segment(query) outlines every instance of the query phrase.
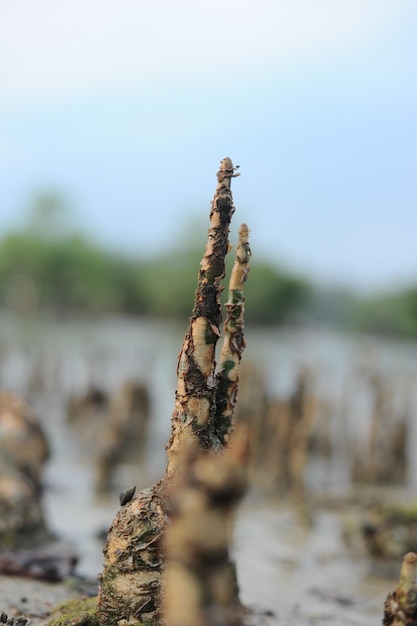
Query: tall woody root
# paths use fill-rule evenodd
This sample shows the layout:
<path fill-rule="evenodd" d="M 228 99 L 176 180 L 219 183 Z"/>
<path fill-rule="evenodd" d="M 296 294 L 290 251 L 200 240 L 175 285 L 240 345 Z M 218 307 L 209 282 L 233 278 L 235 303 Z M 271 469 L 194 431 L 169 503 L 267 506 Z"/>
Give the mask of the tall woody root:
<path fill-rule="evenodd" d="M 208 240 L 200 266 L 193 310 L 178 361 L 175 403 L 172 418 L 172 432 L 167 447 L 168 461 L 164 479 L 135 497 L 130 492 L 121 499 L 122 506 L 111 526 L 104 551 L 105 562 L 99 591 L 97 616 L 101 626 L 112 626 L 128 623 L 159 623 L 161 616 L 161 600 L 165 554 L 164 549 L 165 528 L 170 519 L 170 486 L 184 462 L 184 450 L 193 449 L 193 455 L 220 452 L 230 437 L 234 407 L 236 403 L 240 361 L 244 347 L 243 330 L 243 286 L 247 276 L 250 252 L 247 226 L 241 226 L 235 264 L 230 281 L 223 347 L 221 353 L 219 370 L 216 374 L 216 346 L 221 334 L 221 283 L 225 275 L 225 257 L 229 250 L 229 228 L 234 209 L 231 188 L 231 178 L 238 176 L 231 160 L 224 158 L 217 174 L 218 182 L 211 208 Z"/>
<path fill-rule="evenodd" d="M 223 444 L 216 431 L 216 402 L 215 351 L 217 342 L 221 334 L 220 328 L 222 319 L 220 298 L 222 290 L 221 282 L 225 275 L 225 258 L 229 248 L 228 236 L 231 218 L 235 210 L 230 187 L 231 178 L 237 175 L 230 159 L 226 158 L 221 163 L 218 175 L 218 183 L 212 203 L 208 240 L 203 258 L 201 262 L 193 310 L 178 361 L 176 399 L 172 419 L 172 434 L 167 447 L 168 463 L 165 476 L 169 477 L 175 470 L 178 464 L 178 455 L 185 442 L 193 441 L 200 450 L 219 450 Z"/>

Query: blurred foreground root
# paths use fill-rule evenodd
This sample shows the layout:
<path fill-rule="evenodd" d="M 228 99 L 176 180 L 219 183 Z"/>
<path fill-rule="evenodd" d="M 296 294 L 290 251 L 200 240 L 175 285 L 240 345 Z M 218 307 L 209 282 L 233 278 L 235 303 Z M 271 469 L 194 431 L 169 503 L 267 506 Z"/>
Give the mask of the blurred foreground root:
<path fill-rule="evenodd" d="M 207 455 L 201 456 L 195 448 L 191 447 L 183 451 L 181 467 L 172 484 L 169 503 L 171 524 L 167 529 L 165 537 L 166 559 L 164 598 L 164 618 L 167 626 L 236 626 L 241 623 L 241 616 L 235 568 L 229 557 L 229 544 L 233 523 L 234 511 L 246 488 L 246 469 L 248 457 L 248 431 L 242 427 L 233 436 L 231 447 L 219 456 Z"/>

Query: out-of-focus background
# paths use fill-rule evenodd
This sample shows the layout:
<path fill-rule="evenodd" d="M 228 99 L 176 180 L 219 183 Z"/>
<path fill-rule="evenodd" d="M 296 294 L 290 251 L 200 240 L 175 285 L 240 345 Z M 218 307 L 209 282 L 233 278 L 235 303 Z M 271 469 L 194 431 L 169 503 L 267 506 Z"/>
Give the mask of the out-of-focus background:
<path fill-rule="evenodd" d="M 244 593 L 255 601 L 277 602 L 275 580 L 288 604 L 287 583 L 312 590 L 311 567 L 319 587 L 311 594 L 301 619 L 322 616 L 325 598 L 334 617 L 335 581 L 351 594 L 367 593 L 378 601 L 371 609 L 375 625 L 382 613 L 381 587 L 369 581 L 370 569 L 386 560 L 396 576 L 403 552 L 417 548 L 417 512 L 385 516 L 376 506 L 394 499 L 414 503 L 417 480 L 417 342 L 416 166 L 417 162 L 417 6 L 413 0 L 361 0 L 207 1 L 18 0 L 0 3 L 0 381 L 0 449 L 0 547 L 12 548 L 46 527 L 75 545 L 80 554 L 80 572 L 91 576 L 100 570 L 102 542 L 96 533 L 109 525 L 117 508 L 117 493 L 131 485 L 147 486 L 162 475 L 175 390 L 176 360 L 192 306 L 199 261 L 204 247 L 219 160 L 230 155 L 242 175 L 231 182 L 236 208 L 230 240 L 234 244 L 239 224 L 245 221 L 251 229 L 252 267 L 246 289 L 246 339 L 238 415 L 252 427 L 251 496 L 236 535 Z M 309 522 L 309 532 L 292 536 L 300 506 Z M 8 477 L 25 505 L 16 512 Z M 348 521 L 333 511 L 342 503 L 352 516 Z M 35 422 L 43 433 L 36 445 L 30 443 Z M 346 622 L 362 624 L 363 605 Z M 30 461 L 21 450 L 39 450 Z M 286 508 L 271 510 L 270 499 Z M 256 538 L 256 555 L 247 552 Z"/>
<path fill-rule="evenodd" d="M 233 186 L 237 208 L 235 231 L 242 220 L 250 224 L 256 274 L 248 291 L 248 316 L 274 322 L 297 314 L 343 318 L 380 330 L 416 331 L 414 322 L 417 253 L 414 245 L 417 153 L 416 8 L 414 0 L 318 1 L 200 2 L 159 0 L 149 3 L 130 1 L 18 0 L 0 3 L 0 160 L 3 187 L 0 200 L 2 300 L 9 304 L 26 279 L 31 285 L 38 306 L 65 309 L 114 309 L 137 313 L 160 313 L 163 306 L 149 291 L 166 259 L 200 246 L 219 160 L 228 155 L 241 166 L 242 178 Z M 262 297 L 268 282 L 276 294 L 285 278 L 292 278 L 285 311 L 271 298 L 270 312 Z M 355 293 L 368 305 L 347 310 Z M 28 236 L 11 243 L 10 233 Z M 45 253 L 43 268 L 34 253 Z M 182 297 L 166 313 L 176 313 Z M 26 270 L 24 259 L 29 256 L 33 270 Z M 384 311 L 374 301 L 383 297 Z M 307 286 L 313 289 L 307 305 Z"/>

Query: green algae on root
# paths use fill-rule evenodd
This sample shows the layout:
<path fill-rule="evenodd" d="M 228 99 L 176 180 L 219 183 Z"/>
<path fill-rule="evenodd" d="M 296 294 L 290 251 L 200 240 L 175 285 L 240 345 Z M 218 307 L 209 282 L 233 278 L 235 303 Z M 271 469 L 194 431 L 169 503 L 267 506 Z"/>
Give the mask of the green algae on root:
<path fill-rule="evenodd" d="M 63 602 L 55 606 L 51 614 L 51 618 L 46 624 L 46 626 L 99 626 L 99 622 L 96 614 L 97 608 L 97 597 L 91 597 L 93 598 L 77 599 L 71 599 Z"/>
<path fill-rule="evenodd" d="M 387 559 L 400 559 L 405 553 L 417 551 L 417 509 L 416 504 L 407 504 L 403 505 L 398 504 L 390 506 L 385 506 L 381 507 L 367 517 L 362 527 L 362 532 L 366 548 L 369 553 L 372 557 Z"/>

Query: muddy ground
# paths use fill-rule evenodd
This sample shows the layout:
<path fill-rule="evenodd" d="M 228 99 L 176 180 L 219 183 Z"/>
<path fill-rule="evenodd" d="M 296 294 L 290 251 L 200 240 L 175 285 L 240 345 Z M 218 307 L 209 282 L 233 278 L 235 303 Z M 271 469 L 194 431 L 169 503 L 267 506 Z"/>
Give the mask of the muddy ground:
<path fill-rule="evenodd" d="M 237 562 L 242 601 L 253 613 L 247 616 L 249 624 L 292 625 L 325 624 L 331 626 L 376 626 L 381 623 L 384 601 L 387 593 L 395 584 L 394 578 L 388 579 L 373 573 L 373 566 L 369 558 L 344 544 L 343 535 L 346 519 L 355 520 L 357 512 L 344 509 L 337 512 L 320 508 L 314 512 L 307 523 L 295 512 L 286 506 L 259 502 L 253 496 L 244 503 L 237 522 L 233 551 Z M 90 546 L 90 554 L 95 558 L 80 568 L 89 574 L 83 582 L 74 578 L 58 584 L 44 583 L 11 577 L 0 577 L 0 609 L 11 615 L 22 614 L 29 618 L 32 626 L 45 624 L 52 607 L 65 599 L 94 593 L 96 584 L 93 570 L 100 571 L 100 551 L 98 544 L 94 551 Z"/>
<path fill-rule="evenodd" d="M 18 325 L 14 320 L 2 320 L 0 336 L 2 351 L 0 374 L 2 388 L 22 393 L 39 416 L 50 439 L 53 452 L 45 473 L 44 506 L 49 527 L 80 556 L 77 575 L 90 581 L 89 592 L 94 593 L 98 574 L 101 570 L 103 540 L 97 536 L 109 526 L 119 506 L 118 492 L 136 483 L 138 490 L 153 483 L 162 475 L 166 462 L 164 446 L 169 434 L 175 386 L 175 367 L 184 329 L 153 322 L 111 319 L 99 322 Z M 243 602 L 255 611 L 252 620 L 255 624 L 354 626 L 376 626 L 381 624 L 384 599 L 395 584 L 400 565 L 392 571 L 390 579 L 375 575 L 375 568 L 356 540 L 347 545 L 344 537 L 347 518 L 351 527 L 361 523 L 363 509 L 344 504 L 329 507 L 316 505 L 308 510 L 308 523 L 285 503 L 270 501 L 251 491 L 241 508 L 237 522 L 234 547 Z M 145 462 L 142 467 L 120 466 L 116 478 L 116 491 L 105 501 L 98 501 L 93 494 L 94 473 L 91 458 L 81 454 L 77 441 L 68 430 L 65 418 L 65 402 L 72 394 L 84 392 L 87 386 L 98 382 L 109 389 L 133 376 L 150 384 L 153 412 Z M 329 395 L 335 394 L 345 373 L 359 358 L 365 349 L 390 375 L 415 380 L 417 373 L 417 345 L 343 335 L 330 331 L 252 331 L 248 328 L 246 358 L 260 360 L 270 374 L 269 388 L 278 392 L 299 364 L 315 365 L 324 380 Z M 17 611 L 29 617 L 32 626 L 44 625 L 53 604 L 81 593 L 74 580 L 56 585 L 16 578 L 0 577 L 0 609 L 11 615 Z M 347 493 L 352 488 L 343 458 L 337 452 L 322 472 L 310 471 L 308 481 L 317 489 Z M 406 486 L 414 498 L 417 482 L 417 464 L 412 454 Z M 414 418 L 410 441 L 415 449 L 417 430 Z"/>

